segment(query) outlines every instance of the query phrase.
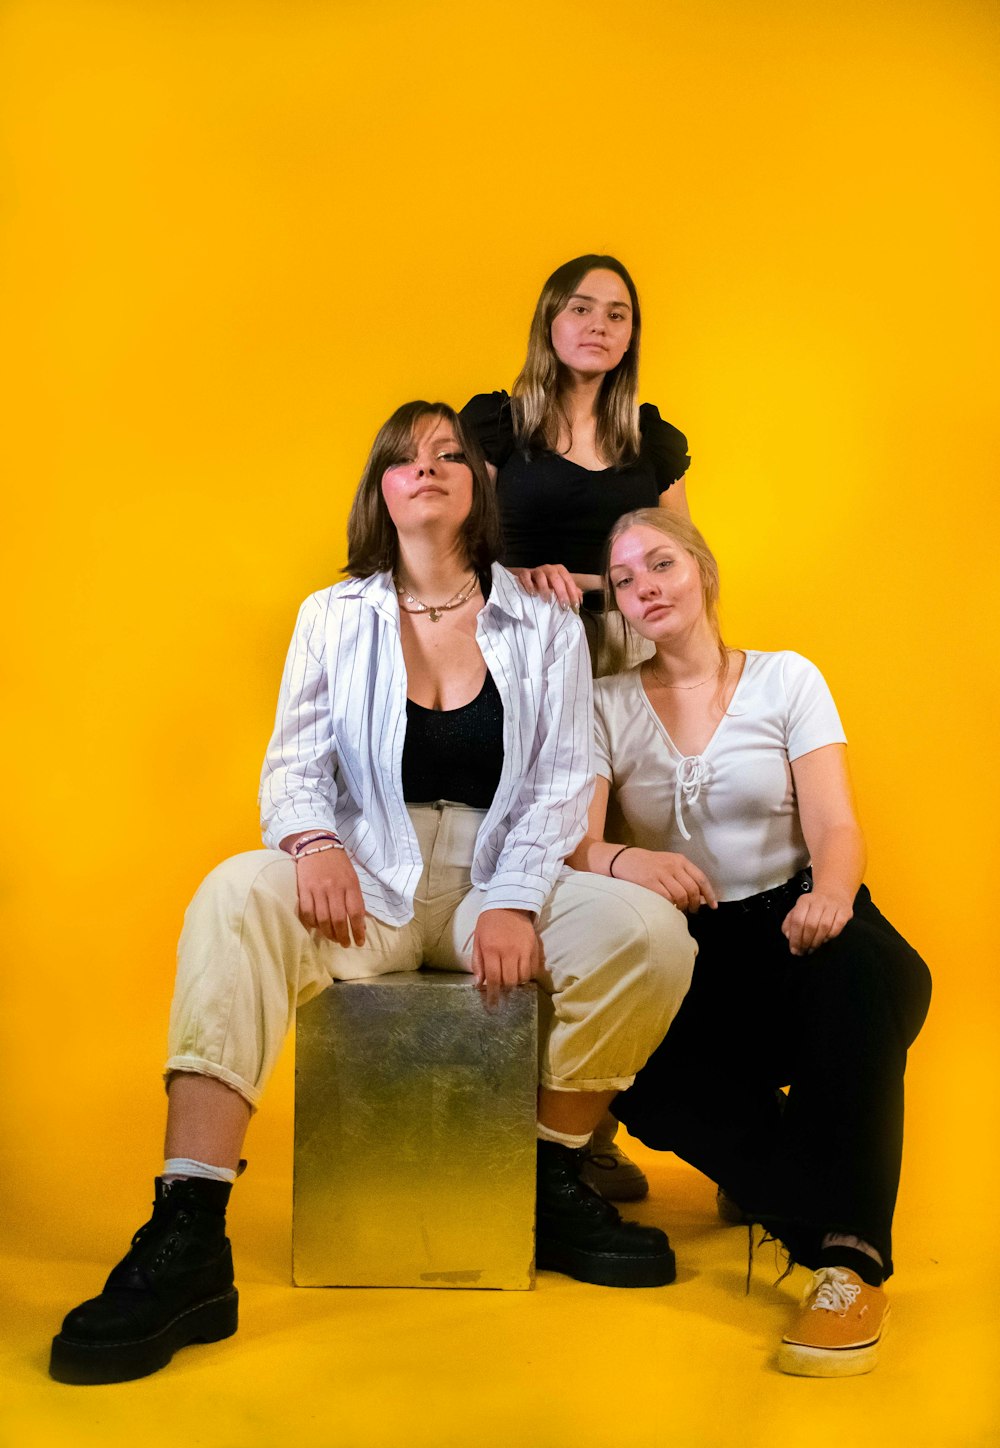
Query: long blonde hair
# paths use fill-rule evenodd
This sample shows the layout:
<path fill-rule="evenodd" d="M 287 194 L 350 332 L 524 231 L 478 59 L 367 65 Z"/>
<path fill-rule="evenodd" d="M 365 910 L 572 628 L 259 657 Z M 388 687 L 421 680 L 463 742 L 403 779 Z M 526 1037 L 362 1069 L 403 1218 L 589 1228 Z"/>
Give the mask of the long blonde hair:
<path fill-rule="evenodd" d="M 724 681 L 728 671 L 729 651 L 722 638 L 718 612 L 720 578 L 717 560 L 697 527 L 685 516 L 660 507 L 633 510 L 619 518 L 610 532 L 605 549 L 603 576 L 606 612 L 620 612 L 610 574 L 612 549 L 618 538 L 634 526 L 647 526 L 655 529 L 678 545 L 694 559 L 699 570 L 705 614 L 718 648 L 720 680 Z M 634 646 L 634 631 L 622 615 L 625 636 Z M 624 657 L 618 664 L 618 670 L 625 666 Z"/>
<path fill-rule="evenodd" d="M 561 427 L 566 421 L 560 400 L 566 373 L 551 344 L 552 322 L 579 288 L 585 276 L 593 270 L 610 270 L 620 277 L 628 290 L 632 311 L 632 332 L 627 350 L 619 364 L 603 378 L 597 404 L 596 447 L 616 467 L 634 462 L 639 454 L 638 374 L 641 319 L 638 294 L 629 273 L 621 262 L 608 255 L 587 254 L 563 264 L 546 280 L 532 318 L 526 361 L 511 390 L 515 440 L 526 452 L 552 450 L 558 446 Z"/>

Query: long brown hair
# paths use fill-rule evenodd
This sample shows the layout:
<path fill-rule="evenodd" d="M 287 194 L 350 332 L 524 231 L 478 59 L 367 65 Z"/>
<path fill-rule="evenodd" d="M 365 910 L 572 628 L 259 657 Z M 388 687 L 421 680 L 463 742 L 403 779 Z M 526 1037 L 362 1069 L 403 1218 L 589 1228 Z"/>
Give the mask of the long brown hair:
<path fill-rule="evenodd" d="M 382 492 L 382 476 L 410 445 L 417 424 L 426 417 L 438 417 L 450 426 L 472 474 L 472 506 L 461 530 L 470 565 L 483 573 L 498 558 L 500 550 L 500 529 L 495 490 L 478 443 L 449 404 L 417 400 L 398 407 L 376 435 L 353 500 L 347 526 L 348 562 L 345 571 L 355 578 L 366 578 L 378 572 L 394 571 L 398 562 L 398 537 Z"/>
<path fill-rule="evenodd" d="M 609 270 L 620 277 L 628 290 L 632 311 L 632 331 L 627 351 L 617 366 L 604 377 L 598 397 L 595 441 L 599 452 L 618 467 L 635 461 L 639 454 L 638 375 L 641 328 L 640 303 L 635 285 L 623 264 L 611 255 L 586 254 L 561 265 L 545 282 L 531 323 L 526 361 L 511 390 L 515 441 L 527 452 L 556 449 L 564 419 L 560 398 L 566 373 L 552 346 L 551 325 L 591 270 Z"/>
<path fill-rule="evenodd" d="M 718 612 L 720 581 L 718 563 L 702 534 L 688 518 L 665 508 L 657 507 L 633 510 L 619 518 L 611 530 L 605 548 L 603 575 L 606 611 L 620 612 L 610 574 L 612 549 L 618 538 L 634 526 L 647 526 L 655 529 L 691 555 L 699 570 L 705 614 L 718 647 L 720 676 L 724 680 L 728 666 L 729 651 L 722 638 Z M 634 632 L 626 619 L 621 616 L 627 638 Z M 618 668 L 624 666 L 624 657 Z"/>

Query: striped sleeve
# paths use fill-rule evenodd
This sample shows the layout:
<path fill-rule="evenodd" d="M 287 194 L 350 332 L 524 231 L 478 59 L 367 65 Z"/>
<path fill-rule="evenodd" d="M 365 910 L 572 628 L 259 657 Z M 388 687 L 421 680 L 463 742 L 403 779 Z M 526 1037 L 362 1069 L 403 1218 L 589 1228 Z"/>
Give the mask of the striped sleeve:
<path fill-rule="evenodd" d="M 593 725 L 591 669 L 584 631 L 574 613 L 560 614 L 545 653 L 540 677 L 521 679 L 518 687 L 534 696 L 525 703 L 525 717 L 534 719 L 534 738 L 530 741 L 527 765 L 505 839 L 486 891 L 486 908 L 510 908 L 540 912 L 567 857 L 582 837 L 593 787 Z"/>
<path fill-rule="evenodd" d="M 323 645 L 326 609 L 316 595 L 306 600 L 300 609 L 282 677 L 274 729 L 264 760 L 259 794 L 262 834 L 265 845 L 275 849 L 290 835 L 313 827 L 336 829 L 337 788 L 334 779 L 335 750 Z"/>

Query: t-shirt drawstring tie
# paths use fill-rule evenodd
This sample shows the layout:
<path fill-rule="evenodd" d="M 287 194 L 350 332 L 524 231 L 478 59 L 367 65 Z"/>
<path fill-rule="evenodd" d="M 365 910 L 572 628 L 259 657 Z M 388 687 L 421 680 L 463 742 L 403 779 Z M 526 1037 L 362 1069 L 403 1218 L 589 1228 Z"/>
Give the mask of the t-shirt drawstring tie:
<path fill-rule="evenodd" d="M 691 836 L 683 817 L 683 805 L 692 806 L 698 801 L 703 782 L 707 779 L 709 771 L 708 764 L 701 755 L 685 756 L 678 763 L 676 768 L 674 802 L 676 824 L 684 840 L 690 840 Z"/>

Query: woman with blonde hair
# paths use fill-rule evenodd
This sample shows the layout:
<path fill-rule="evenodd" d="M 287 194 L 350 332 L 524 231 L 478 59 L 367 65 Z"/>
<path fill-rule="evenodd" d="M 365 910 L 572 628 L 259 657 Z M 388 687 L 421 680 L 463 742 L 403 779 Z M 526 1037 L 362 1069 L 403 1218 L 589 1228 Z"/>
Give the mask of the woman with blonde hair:
<path fill-rule="evenodd" d="M 511 390 L 475 395 L 462 411 L 463 422 L 474 432 L 495 474 L 504 539 L 502 558 L 526 589 L 581 611 L 595 673 L 607 672 L 617 661 L 620 639 L 616 629 L 606 630 L 600 574 L 605 540 L 619 516 L 638 507 L 658 505 L 687 514 L 684 477 L 689 462 L 686 438 L 650 404 L 639 404 L 640 303 L 635 285 L 625 266 L 612 255 L 584 254 L 558 267 L 544 284 L 531 323 L 526 360 Z M 587 1179 L 611 1199 L 632 1201 L 647 1194 L 645 1176 L 614 1144 L 615 1122 L 606 1120 L 596 1134 Z"/>
<path fill-rule="evenodd" d="M 816 667 L 796 653 L 730 649 L 722 641 L 717 615 L 718 569 L 704 539 L 689 521 L 655 508 L 620 518 L 610 536 L 606 577 L 609 603 L 654 651 L 645 662 L 594 685 L 598 778 L 585 838 L 569 862 L 577 868 L 634 883 L 685 910 L 698 953 L 691 990 L 659 1049 L 611 1109 L 646 1145 L 675 1152 L 713 1179 L 750 1222 L 763 1223 L 813 1275 L 801 1314 L 781 1341 L 777 1365 L 786 1372 L 818 1376 L 850 1375 L 873 1368 L 887 1308 L 881 1283 L 892 1273 L 891 1226 L 900 1169 L 905 1055 L 925 1017 L 931 987 L 926 965 L 876 908 L 861 878 L 866 854 L 849 783 L 844 733 L 828 688 Z"/>
<path fill-rule="evenodd" d="M 581 835 L 592 785 L 591 678 L 580 621 L 522 588 L 498 563 L 494 489 L 476 449 L 451 407 L 416 401 L 398 409 L 377 434 L 348 524 L 350 578 L 311 596 L 300 608 L 259 790 L 265 848 L 228 859 L 205 879 L 188 910 L 180 944 L 166 1067 L 169 1095 L 165 1159 L 152 1214 L 98 1296 L 70 1312 L 53 1344 L 50 1372 L 64 1383 L 101 1383 L 141 1377 L 165 1365 L 178 1348 L 235 1333 L 238 1303 L 224 1217 L 245 1134 L 298 1005 L 340 981 L 429 966 L 470 972 L 490 1004 L 505 990 L 535 979 L 552 1003 L 540 1041 L 536 1264 L 589 1282 L 622 1287 L 661 1285 L 673 1279 L 673 1256 L 664 1232 L 625 1221 L 579 1179 L 583 1149 L 612 1096 L 630 1083 L 674 1016 L 690 980 L 694 950 L 678 910 L 628 883 L 581 878 L 562 863 Z"/>

